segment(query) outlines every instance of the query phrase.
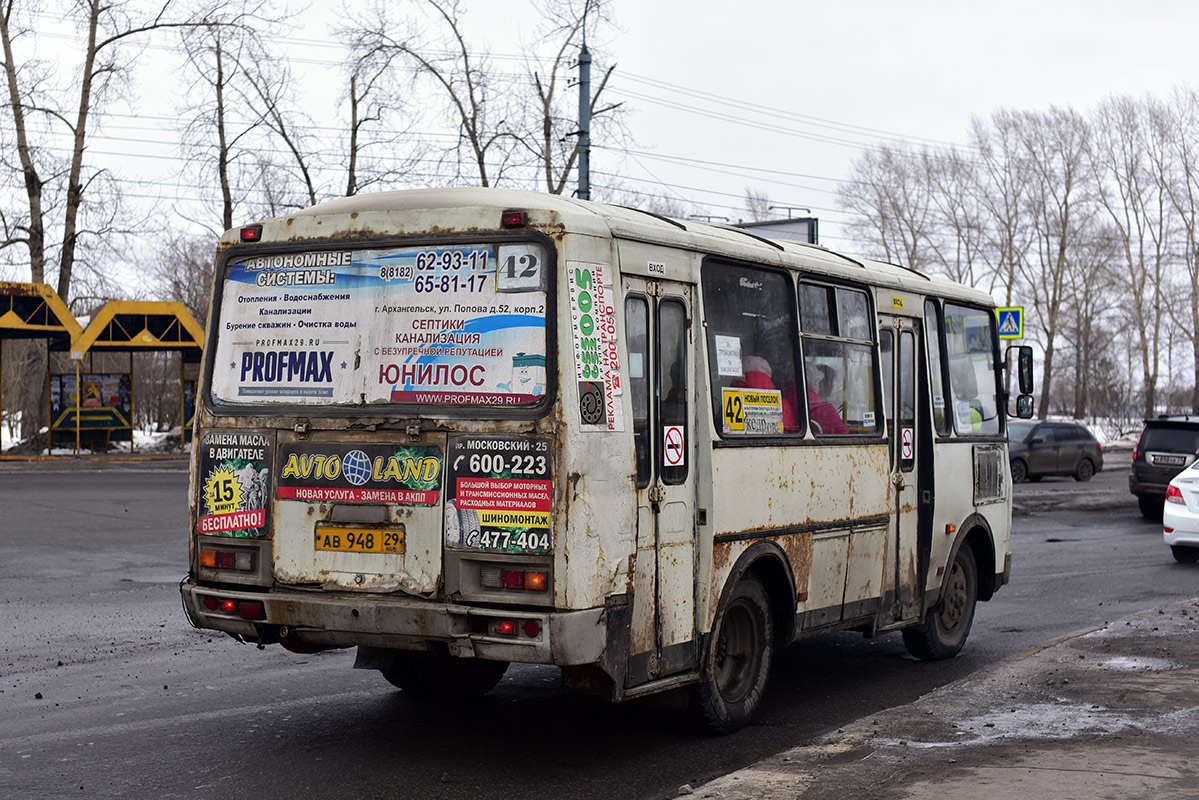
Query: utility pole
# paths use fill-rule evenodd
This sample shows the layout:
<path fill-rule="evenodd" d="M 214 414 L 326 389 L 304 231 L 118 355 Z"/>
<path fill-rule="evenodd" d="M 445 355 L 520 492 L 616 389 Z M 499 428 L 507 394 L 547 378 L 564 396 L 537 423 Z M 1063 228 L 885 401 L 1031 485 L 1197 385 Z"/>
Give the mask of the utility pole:
<path fill-rule="evenodd" d="M 578 187 L 577 196 L 581 199 L 590 200 L 589 156 L 590 140 L 590 76 L 591 56 L 586 46 L 584 21 L 584 37 L 579 59 L 578 146 L 579 151 L 578 164 Z"/>

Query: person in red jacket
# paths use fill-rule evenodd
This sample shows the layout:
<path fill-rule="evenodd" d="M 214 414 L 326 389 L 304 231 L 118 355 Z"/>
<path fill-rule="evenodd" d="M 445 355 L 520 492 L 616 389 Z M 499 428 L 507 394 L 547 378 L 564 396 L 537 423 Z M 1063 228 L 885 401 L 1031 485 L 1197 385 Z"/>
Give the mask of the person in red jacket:
<path fill-rule="evenodd" d="M 831 391 L 833 380 L 833 372 L 830 367 L 823 365 L 815 365 L 815 370 L 820 376 L 819 382 L 820 392 L 812 387 L 812 374 L 808 376 L 809 380 L 808 397 L 809 417 L 817 433 L 828 434 L 843 434 L 849 431 L 836 407 L 824 399 L 821 393 L 827 393 Z"/>
<path fill-rule="evenodd" d="M 768 361 L 758 356 L 747 356 L 743 362 L 743 378 L 733 384 L 746 388 L 770 390 L 777 390 L 772 377 L 773 370 Z M 788 433 L 796 432 L 798 428 L 798 418 L 796 397 L 793 384 L 789 390 L 786 386 L 781 392 L 781 400 L 783 420 L 783 432 Z"/>

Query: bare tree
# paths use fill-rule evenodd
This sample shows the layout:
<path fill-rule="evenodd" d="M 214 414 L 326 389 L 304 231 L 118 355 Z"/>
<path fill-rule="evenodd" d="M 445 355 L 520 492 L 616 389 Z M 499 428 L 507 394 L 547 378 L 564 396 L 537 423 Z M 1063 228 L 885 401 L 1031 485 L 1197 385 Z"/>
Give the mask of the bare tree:
<path fill-rule="evenodd" d="M 455 178 L 473 172 L 481 186 L 496 185 L 515 164 L 515 149 L 519 144 L 512 121 L 517 111 L 512 94 L 494 86 L 497 75 L 486 51 L 477 50 L 469 44 L 464 32 L 461 0 L 410 0 L 403 6 L 416 12 L 424 20 L 411 16 L 396 18 L 394 5 L 376 2 L 369 11 L 356 17 L 357 39 L 365 50 L 399 54 L 430 84 L 433 91 L 444 103 L 443 112 L 457 130 L 457 143 L 450 151 Z M 422 21 L 438 32 L 428 36 Z"/>
<path fill-rule="evenodd" d="M 1097 140 L 1091 165 L 1100 203 L 1108 218 L 1122 254 L 1123 274 L 1127 289 L 1125 303 L 1138 341 L 1144 391 L 1145 416 L 1153 416 L 1157 403 L 1156 393 L 1162 345 L 1162 325 L 1166 315 L 1162 300 L 1162 289 L 1166 276 L 1169 195 L 1165 183 L 1154 175 L 1154 162 L 1164 165 L 1168 148 L 1161 129 L 1149 125 L 1145 106 L 1127 97 L 1117 97 L 1102 104 L 1095 112 Z"/>
<path fill-rule="evenodd" d="M 992 276 L 991 291 L 997 286 L 1002 287 L 1004 305 L 1013 305 L 1021 269 L 1032 245 L 1032 228 L 1025 222 L 1024 211 L 1031 173 L 1026 152 L 1021 145 L 1019 133 L 1019 115 L 1008 111 L 999 111 L 992 116 L 989 125 L 976 118 L 971 125 L 971 139 L 979 157 L 978 176 L 979 200 L 985 217 L 982 222 L 987 244 L 980 250 Z"/>
<path fill-rule="evenodd" d="M 1091 213 L 1088 207 L 1086 166 L 1090 151 L 1090 128 L 1082 116 L 1073 110 L 1053 107 L 1046 113 L 1029 112 L 1021 116 L 1020 139 L 1028 155 L 1032 173 L 1027 210 L 1035 234 L 1034 255 L 1023 266 L 1025 282 L 1038 290 L 1034 312 L 1042 338 L 1044 357 L 1038 413 L 1042 420 L 1048 415 L 1053 388 L 1057 339 L 1069 313 L 1068 292 L 1078 248 L 1083 241 Z"/>
<path fill-rule="evenodd" d="M 1169 104 L 1150 102 L 1149 109 L 1153 126 L 1163 129 L 1161 136 L 1168 144 L 1168 149 L 1161 154 L 1169 159 L 1154 166 L 1156 171 L 1164 181 L 1182 235 L 1180 259 L 1184 267 L 1186 307 L 1180 310 L 1174 302 L 1164 304 L 1177 326 L 1187 337 L 1191 345 L 1193 371 L 1197 379 L 1192 382 L 1191 411 L 1199 414 L 1199 95 L 1194 88 L 1179 88 L 1174 94 Z"/>
<path fill-rule="evenodd" d="M 182 29 L 215 21 L 225 10 L 219 5 L 193 10 L 181 9 L 171 0 L 152 5 L 136 0 L 69 0 L 64 16 L 74 22 L 84 41 L 77 64 L 45 64 L 34 58 L 39 29 L 35 9 L 13 0 L 0 0 L 0 52 L 6 87 L 6 116 L 16 148 L 16 161 L 11 165 L 19 172 L 24 188 L 24 206 L 3 222 L 6 229 L 17 234 L 8 243 L 19 243 L 27 249 L 29 274 L 33 282 L 45 282 L 57 272 L 56 290 L 63 301 L 71 303 L 77 269 L 90 244 L 101 249 L 119 227 L 115 225 L 120 206 L 108 176 L 88 162 L 89 135 L 109 102 L 125 88 L 140 52 L 137 48 L 154 32 Z M 27 397 L 21 422 L 28 436 L 45 417 L 43 404 Z M 57 133 L 66 133 L 70 152 L 65 159 L 55 158 L 44 142 Z M 61 238 L 52 239 L 48 231 L 53 224 L 61 224 Z M 93 273 L 93 282 L 102 282 L 104 277 Z M 38 374 L 39 366 L 30 364 L 32 374 Z M 44 377 L 41 382 L 43 397 L 47 388 Z M 90 202 L 99 195 L 105 202 Z"/>
<path fill-rule="evenodd" d="M 747 186 L 745 193 L 745 207 L 749 216 L 751 221 L 765 221 L 771 218 L 770 208 L 771 204 L 768 195 L 763 192 L 758 192 Z"/>
<path fill-rule="evenodd" d="M 8 110 L 17 141 L 17 154 L 24 179 L 28 208 L 24 225 L 33 281 L 44 282 L 47 271 L 47 200 L 45 193 L 51 178 L 62 181 L 62 239 L 57 244 L 57 293 L 69 302 L 79 240 L 87 230 L 80 225 L 87 195 L 97 184 L 99 173 L 88 168 L 85 157 L 93 114 L 103 112 L 103 104 L 128 79 L 135 54 L 130 47 L 154 31 L 189 28 L 217 19 L 217 7 L 192 12 L 178 11 L 172 0 L 148 7 L 134 1 L 72 0 L 66 13 L 77 23 L 86 40 L 73 85 L 78 94 L 73 110 L 68 110 L 60 103 L 54 86 L 16 52 L 15 44 L 35 38 L 35 26 L 17 0 L 0 1 L 0 46 L 3 50 L 3 65 L 8 91 Z M 59 125 L 70 135 L 70 155 L 65 173 L 58 174 L 58 164 L 47 168 L 31 138 Z"/>
<path fill-rule="evenodd" d="M 604 26 L 611 23 L 609 0 L 539 0 L 534 4 L 542 22 L 537 40 L 527 49 L 526 70 L 536 95 L 528 100 L 532 110 L 521 116 L 529 121 L 516 133 L 520 143 L 539 166 L 545 188 L 549 193 L 562 194 L 578 160 L 577 119 L 577 96 L 564 91 L 569 84 L 579 51 L 587 35 L 593 38 Z M 616 114 L 622 104 L 605 102 L 603 98 L 614 69 L 614 64 L 600 69 L 601 77 L 595 81 L 588 102 L 593 140 L 604 138 L 599 132 L 607 125 L 609 140 L 623 140 L 625 132 Z"/>
<path fill-rule="evenodd" d="M 245 93 L 246 83 L 241 77 L 243 64 L 270 60 L 259 34 L 274 24 L 264 3 L 243 7 L 245 19 L 258 23 L 233 26 L 215 24 L 184 29 L 181 36 L 188 71 L 195 79 L 185 82 L 188 87 L 182 98 L 179 117 L 186 122 L 182 132 L 182 146 L 187 159 L 186 169 L 194 175 L 191 182 L 203 192 L 214 184 L 219 197 L 220 221 L 198 220 L 204 227 L 221 231 L 233 227 L 235 217 L 248 202 L 250 181 L 246 179 L 260 141 L 253 136 L 266 122 L 256 110 L 246 115 L 245 110 L 258 108 Z"/>
<path fill-rule="evenodd" d="M 852 165 L 850 179 L 839 186 L 838 195 L 841 204 L 858 218 L 847 227 L 872 251 L 867 254 L 917 270 L 925 269 L 933 260 L 930 243 L 935 221 L 925 159 L 927 155 L 907 148 L 884 145 L 866 150 Z"/>
<path fill-rule="evenodd" d="M 984 227 L 985 211 L 982 203 L 974 164 L 955 147 L 936 154 L 926 150 L 922 160 L 930 190 L 936 233 L 928 238 L 932 252 L 944 273 L 954 281 L 976 286 L 982 275 L 977 274 L 983 263 L 982 253 L 986 242 Z"/>

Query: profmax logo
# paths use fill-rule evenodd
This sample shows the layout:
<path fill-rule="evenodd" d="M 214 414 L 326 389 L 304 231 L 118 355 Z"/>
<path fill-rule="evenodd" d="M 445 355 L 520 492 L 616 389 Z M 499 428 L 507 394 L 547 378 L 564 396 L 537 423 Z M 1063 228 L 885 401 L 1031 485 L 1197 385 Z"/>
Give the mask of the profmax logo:
<path fill-rule="evenodd" d="M 262 383 L 282 382 L 289 383 L 332 383 L 333 351 L 249 351 L 242 354 L 240 377 L 241 382 Z"/>

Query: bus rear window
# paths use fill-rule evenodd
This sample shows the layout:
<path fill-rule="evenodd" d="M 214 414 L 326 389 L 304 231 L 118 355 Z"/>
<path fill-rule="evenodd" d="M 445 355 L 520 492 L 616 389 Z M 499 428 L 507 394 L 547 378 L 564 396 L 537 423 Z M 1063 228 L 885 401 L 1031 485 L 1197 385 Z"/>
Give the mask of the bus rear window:
<path fill-rule="evenodd" d="M 371 249 L 298 251 L 253 256 L 229 263 L 225 268 L 210 390 L 214 403 L 255 406 L 290 405 L 356 407 L 375 404 L 446 406 L 524 407 L 540 404 L 547 388 L 546 310 L 549 271 L 545 247 L 535 243 L 521 242 Z"/>

